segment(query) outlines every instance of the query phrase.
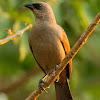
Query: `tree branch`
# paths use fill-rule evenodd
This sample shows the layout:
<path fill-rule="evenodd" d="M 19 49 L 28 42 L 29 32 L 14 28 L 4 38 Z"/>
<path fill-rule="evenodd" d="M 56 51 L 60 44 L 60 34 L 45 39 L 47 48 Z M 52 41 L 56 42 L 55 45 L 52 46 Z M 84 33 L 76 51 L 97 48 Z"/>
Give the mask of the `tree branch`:
<path fill-rule="evenodd" d="M 10 36 L 0 40 L 0 45 L 1 45 L 16 37 L 18 36 L 22 36 L 24 32 L 30 28 L 32 28 L 32 25 L 31 24 L 29 25 L 23 29 L 14 34 Z"/>
<path fill-rule="evenodd" d="M 55 82 L 56 79 L 64 69 L 70 60 L 71 59 L 76 55 L 79 50 L 83 45 L 86 41 L 89 36 L 97 25 L 99 23 L 100 19 L 100 12 L 99 12 L 93 21 L 89 26 L 85 32 L 84 32 L 76 43 L 70 51 L 66 56 L 62 62 L 57 66 L 59 67 L 55 67 L 52 71 L 50 75 L 46 75 L 43 79 L 47 84 L 45 84 L 43 83 L 42 85 L 45 90 L 48 86 L 49 86 L 54 82 Z M 30 96 L 25 99 L 26 100 L 36 100 L 36 98 L 44 91 L 41 89 L 37 88 L 34 92 L 29 95 Z"/>
<path fill-rule="evenodd" d="M 40 73 L 40 68 L 36 66 L 36 67 L 30 70 L 28 70 L 30 71 L 24 74 L 24 75 L 14 82 L 10 84 L 9 84 L 6 86 L 2 86 L 2 88 L 0 88 L 0 92 L 8 93 L 9 92 L 15 89 L 24 83 L 28 80 L 33 76 L 37 74 L 39 71 Z"/>

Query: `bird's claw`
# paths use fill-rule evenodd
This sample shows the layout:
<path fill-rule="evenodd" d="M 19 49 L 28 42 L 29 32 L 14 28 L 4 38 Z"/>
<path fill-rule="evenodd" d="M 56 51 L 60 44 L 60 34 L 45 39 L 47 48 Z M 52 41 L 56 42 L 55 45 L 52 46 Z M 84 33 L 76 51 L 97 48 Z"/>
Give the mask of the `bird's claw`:
<path fill-rule="evenodd" d="M 56 80 L 56 82 L 59 82 L 60 79 L 59 75 Z"/>
<path fill-rule="evenodd" d="M 49 76 L 52 72 L 55 72 L 58 67 L 58 65 L 57 65 L 49 72 Z"/>
<path fill-rule="evenodd" d="M 47 84 L 46 82 L 41 79 L 40 79 L 38 87 L 40 88 L 38 89 L 41 89 L 48 93 L 44 88 L 43 89 L 42 83 Z"/>

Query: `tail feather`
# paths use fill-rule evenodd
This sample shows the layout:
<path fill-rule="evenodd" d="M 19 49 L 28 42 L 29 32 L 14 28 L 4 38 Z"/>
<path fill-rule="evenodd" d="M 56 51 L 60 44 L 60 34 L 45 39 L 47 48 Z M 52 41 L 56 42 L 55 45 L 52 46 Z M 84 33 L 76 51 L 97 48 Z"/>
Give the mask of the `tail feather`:
<path fill-rule="evenodd" d="M 66 85 L 65 86 L 61 86 L 59 83 L 55 82 L 55 86 L 56 94 L 56 100 L 73 100 L 72 96 L 70 91 L 68 82 L 66 80 Z"/>

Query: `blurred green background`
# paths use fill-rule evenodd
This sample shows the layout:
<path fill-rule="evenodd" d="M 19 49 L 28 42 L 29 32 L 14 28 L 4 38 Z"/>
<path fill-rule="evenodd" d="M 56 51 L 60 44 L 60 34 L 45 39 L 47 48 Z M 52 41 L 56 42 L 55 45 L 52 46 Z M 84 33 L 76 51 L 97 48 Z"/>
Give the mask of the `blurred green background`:
<path fill-rule="evenodd" d="M 18 37 L 14 40 L 6 43 L 2 45 L 0 45 L 0 89 L 4 88 L 9 87 L 9 84 L 15 83 L 19 80 L 23 81 L 18 85 L 13 86 L 12 89 L 8 89 L 5 93 L 0 91 L 0 100 L 23 100 L 33 91 L 37 88 L 39 80 L 44 76 L 44 73 L 38 68 L 36 63 L 32 55 L 28 45 L 28 36 L 30 29 L 24 33 L 22 37 Z M 98 25 L 91 36 L 90 36 L 85 44 L 79 51 L 75 57 L 73 59 L 73 68 L 71 77 L 70 82 L 70 86 L 71 90 L 74 100 L 100 100 L 100 33 L 100 24 L 98 24 Z M 78 39 L 95 17 L 98 12 L 99 12 L 100 8 L 100 0 L 40 0 L 49 3 L 50 4 L 53 10 L 58 24 L 62 26 L 66 32 L 71 46 L 72 47 Z M 34 24 L 34 17 L 31 11 L 28 9 L 22 6 L 23 5 L 37 0 L 0 0 L 0 39 L 7 37 L 7 33 L 5 32 L 5 28 L 10 28 L 13 30 L 17 31 L 25 27 L 25 23 L 30 24 Z M 36 99 L 38 100 L 55 100 L 55 91 L 53 83 L 48 90 L 47 88 L 48 93 L 45 92 Z M 22 76 L 24 76 L 25 74 L 29 78 L 25 77 L 24 78 L 24 82 Z M 27 71 L 30 75 L 30 73 L 35 73 L 32 75 L 28 76 Z"/>

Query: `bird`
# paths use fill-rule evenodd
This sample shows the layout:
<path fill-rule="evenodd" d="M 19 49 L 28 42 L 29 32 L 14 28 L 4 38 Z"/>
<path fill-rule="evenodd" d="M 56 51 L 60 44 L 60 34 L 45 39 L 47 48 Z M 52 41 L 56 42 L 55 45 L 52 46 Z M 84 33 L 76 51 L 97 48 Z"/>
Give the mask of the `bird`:
<path fill-rule="evenodd" d="M 48 4 L 44 2 L 39 1 L 35 1 L 35 2 L 23 5 L 28 8 L 33 12 L 35 19 L 33 26 L 29 34 L 28 40 L 29 44 L 29 46 L 34 57 L 34 58 L 39 66 L 43 71 L 46 74 L 48 74 L 55 66 L 60 64 L 62 60 L 63 60 L 70 50 L 70 45 L 66 34 L 64 30 L 61 26 L 57 24 L 53 11 L 49 4 Z M 72 60 L 70 60 L 66 67 L 59 76 L 59 80 L 54 82 L 55 86 L 56 96 L 56 100 L 73 100 L 69 85 L 69 80 L 71 75 L 72 69 Z"/>

